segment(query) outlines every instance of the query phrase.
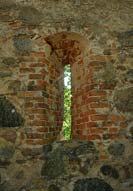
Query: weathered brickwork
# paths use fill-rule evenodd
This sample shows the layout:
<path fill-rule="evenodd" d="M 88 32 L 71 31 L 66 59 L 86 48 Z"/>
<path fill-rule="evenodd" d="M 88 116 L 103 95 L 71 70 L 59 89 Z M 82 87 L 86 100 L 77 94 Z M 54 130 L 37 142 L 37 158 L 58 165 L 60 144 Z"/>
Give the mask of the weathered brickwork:
<path fill-rule="evenodd" d="M 113 0 L 109 1 L 101 0 L 75 0 L 71 1 L 65 0 L 49 0 L 45 1 L 37 0 L 0 0 L 0 190 L 5 191 L 38 191 L 61 191 L 96 190 L 102 189 L 103 190 L 111 190 L 130 191 L 132 186 L 131 182 L 133 158 L 131 151 L 133 131 L 133 124 L 132 120 L 133 110 L 133 76 L 132 61 L 133 31 L 131 27 L 132 1 L 128 0 L 124 1 Z M 72 80 L 72 107 L 71 111 L 72 117 L 72 142 L 52 143 L 60 139 L 60 133 L 62 130 L 63 119 L 64 75 L 64 66 L 70 63 Z M 90 153 L 87 152 L 88 146 L 88 141 L 92 141 L 96 149 L 92 149 Z"/>

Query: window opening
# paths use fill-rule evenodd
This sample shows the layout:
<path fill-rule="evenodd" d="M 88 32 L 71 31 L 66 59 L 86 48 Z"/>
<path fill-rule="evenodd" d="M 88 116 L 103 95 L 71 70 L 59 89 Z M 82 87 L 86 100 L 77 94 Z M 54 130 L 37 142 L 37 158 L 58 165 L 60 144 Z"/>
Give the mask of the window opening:
<path fill-rule="evenodd" d="M 71 76 L 70 65 L 66 65 L 64 68 L 64 118 L 63 125 L 64 139 L 67 140 L 71 139 Z"/>

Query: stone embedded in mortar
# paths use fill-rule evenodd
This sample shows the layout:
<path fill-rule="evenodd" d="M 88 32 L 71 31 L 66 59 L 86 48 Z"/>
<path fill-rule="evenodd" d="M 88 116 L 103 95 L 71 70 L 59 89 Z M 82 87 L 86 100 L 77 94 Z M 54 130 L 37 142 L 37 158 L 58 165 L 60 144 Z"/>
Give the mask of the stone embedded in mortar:
<path fill-rule="evenodd" d="M 19 54 L 23 54 L 30 53 L 32 50 L 32 45 L 31 40 L 29 36 L 25 34 L 20 34 L 17 36 L 15 36 L 13 40 L 15 48 L 16 48 L 16 50 Z"/>
<path fill-rule="evenodd" d="M 112 62 L 114 61 L 106 63 L 104 73 L 103 71 L 102 78 L 105 84 L 110 85 L 115 85 L 116 83 L 116 73 Z"/>
<path fill-rule="evenodd" d="M 14 154 L 14 150 L 15 152 L 13 145 L 9 142 L 2 138 L 0 138 L 0 161 L 2 161 L 2 162 L 10 160 L 13 156 Z"/>
<path fill-rule="evenodd" d="M 42 14 L 36 9 L 32 7 L 23 7 L 20 12 L 19 14 L 19 18 L 24 24 L 31 25 L 39 25 L 41 23 L 42 19 Z"/>
<path fill-rule="evenodd" d="M 10 102 L 8 102 L 10 101 L 5 98 L 7 97 L 1 96 L 0 97 L 0 126 L 1 128 L 8 127 L 15 127 L 22 126 L 24 121 L 24 120 L 21 115 L 17 112 L 15 106 Z"/>
<path fill-rule="evenodd" d="M 94 145 L 91 141 L 84 141 L 72 140 L 70 141 L 65 141 L 53 144 L 52 146 L 50 145 L 44 146 L 43 150 L 45 162 L 42 168 L 41 175 L 50 179 L 55 179 L 61 177 L 68 177 L 68 175 L 72 169 L 72 165 L 75 169 L 76 167 L 76 173 L 83 170 L 80 169 L 81 165 L 80 167 L 81 158 L 87 157 L 88 161 L 92 161 L 91 162 L 95 160 L 97 155 L 97 151 Z M 90 164 L 88 162 L 86 166 L 87 170 L 90 168 Z"/>
<path fill-rule="evenodd" d="M 0 71 L 0 78 L 5 78 L 13 76 L 12 75 L 12 71 Z"/>
<path fill-rule="evenodd" d="M 132 112 L 133 110 L 133 88 L 124 88 L 126 89 L 116 90 L 116 91 L 114 95 L 114 104 L 117 109 L 124 112 Z"/>
<path fill-rule="evenodd" d="M 89 153 L 95 153 L 97 152 L 95 146 L 93 142 L 89 141 L 87 143 L 81 142 L 79 146 L 76 146 L 72 148 L 64 148 L 66 149 L 62 152 L 70 158 L 68 159 L 77 159 L 79 155 L 83 155 Z"/>
<path fill-rule="evenodd" d="M 9 82 L 8 89 L 12 91 L 14 92 L 12 93 L 16 93 L 21 90 L 21 81 L 19 80 L 13 80 Z"/>
<path fill-rule="evenodd" d="M 0 137 L 1 137 L 10 142 L 15 143 L 17 136 L 17 134 L 15 130 L 13 129 L 8 129 L 4 130 L 6 129 L 1 129 L 0 132 Z"/>
<path fill-rule="evenodd" d="M 50 144 L 46 145 L 44 145 L 43 148 L 43 153 L 45 158 L 47 158 L 47 157 L 52 150 L 52 145 Z"/>
<path fill-rule="evenodd" d="M 84 179 L 80 179 L 75 182 L 73 191 L 113 191 L 113 188 L 103 180 L 98 178 L 88 178 Z"/>
<path fill-rule="evenodd" d="M 124 153 L 125 149 L 125 145 L 121 143 L 117 142 L 113 143 L 111 143 L 108 148 L 108 151 L 111 155 L 116 156 L 122 156 Z"/>
<path fill-rule="evenodd" d="M 122 47 L 122 48 L 127 47 L 132 47 L 133 45 L 133 30 L 128 30 L 130 31 L 121 32 L 123 33 L 118 34 L 118 39 Z"/>
<path fill-rule="evenodd" d="M 58 149 L 57 148 L 54 152 L 53 151 L 47 160 L 46 158 L 46 161 L 43 166 L 42 168 L 41 175 L 50 179 L 54 179 L 64 175 L 66 174 L 66 167 L 65 163 L 63 159 L 63 155 L 61 151 Z"/>
<path fill-rule="evenodd" d="M 0 1 L 0 10 L 4 10 L 3 11 L 17 8 L 17 5 L 11 0 L 3 0 L 5 1 L 1 0 Z"/>
<path fill-rule="evenodd" d="M 100 172 L 101 171 L 103 175 L 108 176 L 110 176 L 114 178 L 114 179 L 118 179 L 119 178 L 119 174 L 117 170 L 111 166 L 109 165 L 104 165 L 100 168 Z"/>
<path fill-rule="evenodd" d="M 126 75 L 127 78 L 129 79 L 133 79 L 133 69 L 132 69 L 128 70 L 128 71 Z"/>
<path fill-rule="evenodd" d="M 2 63 L 7 66 L 13 65 L 16 64 L 16 60 L 12 57 L 5 57 L 4 59 L 3 57 Z"/>
<path fill-rule="evenodd" d="M 53 184 L 49 186 L 48 191 L 62 191 L 57 187 L 59 186 L 57 186 Z"/>

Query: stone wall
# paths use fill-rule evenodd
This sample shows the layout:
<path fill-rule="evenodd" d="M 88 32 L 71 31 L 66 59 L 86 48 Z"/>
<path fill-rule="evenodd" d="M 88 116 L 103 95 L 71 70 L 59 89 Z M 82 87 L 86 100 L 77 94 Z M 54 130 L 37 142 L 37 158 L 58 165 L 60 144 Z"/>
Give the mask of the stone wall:
<path fill-rule="evenodd" d="M 132 2 L 130 0 L 124 1 L 113 0 L 109 2 L 102 0 L 85 1 L 49 0 L 45 1 L 37 0 L 12 1 L 4 0 L 0 0 L 0 190 L 5 191 L 9 191 L 46 189 L 50 191 L 69 190 L 75 191 L 88 189 L 98 191 L 98 186 L 103 190 L 130 190 L 132 185 L 131 183 L 132 153 L 131 153 L 133 126 L 132 118 L 133 110 L 133 89 L 132 84 L 133 80 L 132 55 L 133 32 L 131 25 Z M 72 136 L 73 140 L 68 143 L 58 143 L 54 144 L 53 142 L 60 139 L 60 133 L 62 129 L 63 117 L 63 90 L 64 66 L 68 64 L 71 66 L 72 84 Z M 95 152 L 88 153 L 88 141 L 93 141 Z M 81 153 L 75 153 L 79 149 Z M 68 149 L 66 144 L 70 144 Z M 82 154 L 81 150 L 85 150 Z"/>

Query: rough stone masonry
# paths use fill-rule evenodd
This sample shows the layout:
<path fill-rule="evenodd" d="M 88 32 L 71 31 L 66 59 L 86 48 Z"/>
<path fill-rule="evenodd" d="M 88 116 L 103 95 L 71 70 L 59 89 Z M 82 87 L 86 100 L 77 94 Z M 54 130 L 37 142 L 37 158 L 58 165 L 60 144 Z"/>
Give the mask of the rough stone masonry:
<path fill-rule="evenodd" d="M 133 70 L 132 66 L 133 46 L 132 12 L 133 4 L 131 0 L 58 0 L 0 0 L 0 191 L 131 191 L 133 188 L 133 156 L 132 152 L 133 124 L 132 118 L 133 114 Z M 63 119 L 64 66 L 68 64 L 71 66 L 72 86 L 72 140 L 68 141 L 59 141 L 59 135 L 62 129 Z"/>

